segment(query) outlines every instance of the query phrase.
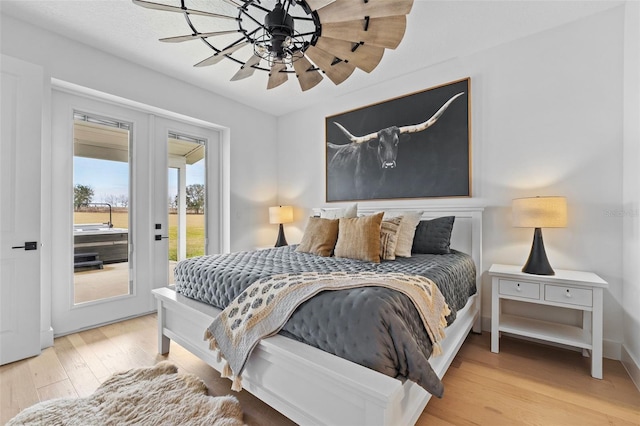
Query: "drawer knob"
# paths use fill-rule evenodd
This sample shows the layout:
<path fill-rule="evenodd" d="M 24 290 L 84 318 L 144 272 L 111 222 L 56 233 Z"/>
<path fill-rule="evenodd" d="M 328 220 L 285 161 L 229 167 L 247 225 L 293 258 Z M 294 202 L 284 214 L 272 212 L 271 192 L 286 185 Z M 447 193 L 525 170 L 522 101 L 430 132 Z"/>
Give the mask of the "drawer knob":
<path fill-rule="evenodd" d="M 520 283 L 517 283 L 516 286 L 516 291 L 520 292 L 522 291 L 520 285 Z"/>
<path fill-rule="evenodd" d="M 569 289 L 567 289 L 565 295 L 567 298 L 571 298 L 572 297 Z"/>

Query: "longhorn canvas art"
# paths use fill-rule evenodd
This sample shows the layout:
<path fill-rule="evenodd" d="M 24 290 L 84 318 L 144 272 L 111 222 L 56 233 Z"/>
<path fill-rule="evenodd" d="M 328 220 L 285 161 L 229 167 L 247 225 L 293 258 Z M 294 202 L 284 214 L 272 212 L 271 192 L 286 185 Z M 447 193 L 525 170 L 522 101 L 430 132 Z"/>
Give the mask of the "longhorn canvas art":
<path fill-rule="evenodd" d="M 326 135 L 326 198 L 327 202 L 362 200 L 439 197 L 471 197 L 470 108 L 470 79 L 468 78 L 350 111 L 327 117 L 325 121 Z"/>

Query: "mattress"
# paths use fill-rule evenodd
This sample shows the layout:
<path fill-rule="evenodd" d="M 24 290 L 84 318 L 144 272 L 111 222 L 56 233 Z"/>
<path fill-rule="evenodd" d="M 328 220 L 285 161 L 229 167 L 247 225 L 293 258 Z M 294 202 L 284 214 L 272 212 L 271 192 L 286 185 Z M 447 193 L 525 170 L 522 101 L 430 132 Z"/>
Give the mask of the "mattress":
<path fill-rule="evenodd" d="M 433 348 L 418 313 L 406 295 L 379 286 L 323 292 L 300 305 L 279 333 L 400 380 L 412 380 L 436 396 L 442 396 L 443 386 L 428 362 Z M 447 255 L 420 255 L 375 263 L 343 258 L 323 257 L 295 251 L 295 245 L 271 249 L 192 258 L 179 262 L 175 269 L 175 288 L 178 293 L 223 309 L 246 288 L 258 279 L 282 273 L 316 272 L 396 272 L 427 277 L 435 282 L 452 310 L 446 321 L 450 324 L 455 320 L 456 313 L 476 291 L 475 283 L 476 275 L 475 266 L 470 256 L 454 250 Z"/>

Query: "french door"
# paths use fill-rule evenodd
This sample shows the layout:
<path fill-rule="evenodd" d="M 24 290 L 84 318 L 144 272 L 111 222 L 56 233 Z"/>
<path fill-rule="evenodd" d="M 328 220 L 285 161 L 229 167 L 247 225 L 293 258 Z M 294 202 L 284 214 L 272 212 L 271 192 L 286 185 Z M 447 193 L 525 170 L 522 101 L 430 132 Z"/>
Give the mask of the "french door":
<path fill-rule="evenodd" d="M 56 336 L 156 310 L 151 289 L 168 285 L 176 261 L 189 256 L 221 252 L 221 148 L 219 131 L 202 127 L 99 99 L 72 93 L 63 88 L 55 88 L 52 98 L 52 135 L 54 148 L 52 152 L 52 239 L 56 246 L 52 258 L 52 325 Z M 170 262 L 170 247 L 174 255 Z"/>
<path fill-rule="evenodd" d="M 137 110 L 55 89 L 52 95 L 52 240 L 55 247 L 52 254 L 52 325 L 56 336 L 152 311 L 155 307 L 150 293 L 155 284 L 151 279 L 153 265 L 150 251 L 152 247 L 151 210 L 153 203 L 151 173 L 149 115 Z"/>
<path fill-rule="evenodd" d="M 221 252 L 221 167 L 221 152 L 220 135 L 218 131 L 163 117 L 154 117 L 154 194 L 165 194 L 165 197 L 157 196 L 154 208 L 155 215 L 154 224 L 154 282 L 173 284 L 173 269 L 178 261 L 191 257 Z"/>

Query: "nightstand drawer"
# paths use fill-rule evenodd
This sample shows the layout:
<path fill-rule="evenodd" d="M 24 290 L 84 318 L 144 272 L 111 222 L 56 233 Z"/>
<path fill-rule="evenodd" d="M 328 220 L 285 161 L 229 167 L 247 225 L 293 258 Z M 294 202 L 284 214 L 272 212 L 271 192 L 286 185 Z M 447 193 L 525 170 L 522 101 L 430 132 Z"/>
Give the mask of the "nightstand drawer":
<path fill-rule="evenodd" d="M 591 289 L 587 289 L 545 284 L 545 300 L 548 301 L 568 304 L 591 307 L 593 303 L 593 293 Z"/>
<path fill-rule="evenodd" d="M 499 293 L 501 294 L 533 299 L 540 299 L 540 283 L 534 283 L 517 281 L 505 280 L 501 279 L 499 282 Z"/>

